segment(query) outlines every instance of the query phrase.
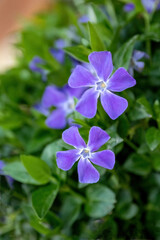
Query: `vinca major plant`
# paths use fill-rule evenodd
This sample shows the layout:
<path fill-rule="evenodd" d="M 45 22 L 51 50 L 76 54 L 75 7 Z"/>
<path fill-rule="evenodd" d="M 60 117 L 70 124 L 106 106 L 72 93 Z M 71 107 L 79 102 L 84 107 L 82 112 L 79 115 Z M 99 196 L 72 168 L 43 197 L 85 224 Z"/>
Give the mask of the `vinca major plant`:
<path fill-rule="evenodd" d="M 0 173 L 1 181 L 0 238 L 7 240 L 19 239 L 28 240 L 82 240 L 99 239 L 103 240 L 132 239 L 152 239 L 159 240 L 160 234 L 160 118 L 160 24 L 160 0 L 119 0 L 115 1 L 107 0 L 74 0 L 66 1 L 60 0 L 50 4 L 50 8 L 34 16 L 32 20 L 24 25 L 23 29 L 19 32 L 15 48 L 18 49 L 17 60 L 14 66 L 0 74 Z"/>

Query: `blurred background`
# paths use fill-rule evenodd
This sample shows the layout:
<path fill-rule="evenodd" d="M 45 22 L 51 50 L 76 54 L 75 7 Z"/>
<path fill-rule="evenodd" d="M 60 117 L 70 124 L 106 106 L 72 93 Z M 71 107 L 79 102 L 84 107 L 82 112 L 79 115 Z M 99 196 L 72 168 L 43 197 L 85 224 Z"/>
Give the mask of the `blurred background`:
<path fill-rule="evenodd" d="M 10 67 L 14 65 L 16 52 L 15 53 L 14 44 L 18 36 L 16 35 L 16 31 L 21 28 L 25 21 L 28 19 L 32 18 L 33 15 L 41 10 L 49 8 L 51 1 L 53 6 L 53 0 L 29 0 L 25 1 L 19 0 L 0 0 L 0 72 L 2 72 Z"/>

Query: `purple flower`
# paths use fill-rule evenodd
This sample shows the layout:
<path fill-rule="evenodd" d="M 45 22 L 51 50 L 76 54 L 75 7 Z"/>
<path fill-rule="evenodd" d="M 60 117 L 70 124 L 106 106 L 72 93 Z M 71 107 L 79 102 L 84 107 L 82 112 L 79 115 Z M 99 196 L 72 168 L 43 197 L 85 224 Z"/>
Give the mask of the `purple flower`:
<path fill-rule="evenodd" d="M 135 5 L 132 3 L 128 3 L 124 5 L 123 9 L 125 12 L 129 12 L 134 10 L 135 9 Z"/>
<path fill-rule="evenodd" d="M 134 71 L 135 69 L 137 72 L 141 72 L 143 70 L 144 66 L 144 62 L 140 61 L 139 60 L 143 58 L 149 58 L 148 54 L 147 54 L 144 52 L 138 50 L 134 50 L 133 55 L 131 59 L 130 67 L 129 67 L 128 71 L 133 77 Z"/>
<path fill-rule="evenodd" d="M 66 43 L 63 39 L 59 39 L 55 41 L 55 48 L 52 48 L 51 47 L 50 52 L 55 59 L 60 63 L 62 64 L 64 61 L 65 56 L 65 52 L 64 52 L 63 48 L 66 47 Z"/>
<path fill-rule="evenodd" d="M 76 148 L 74 149 L 63 151 L 57 152 L 56 156 L 57 158 L 57 164 L 59 168 L 65 171 L 69 170 L 74 164 L 75 162 L 79 160 L 78 165 L 78 174 L 79 182 L 84 183 L 97 183 L 100 177 L 99 173 L 92 164 L 92 163 L 107 169 L 113 169 L 115 162 L 115 157 L 114 153 L 110 150 L 105 150 L 97 152 L 96 151 L 110 139 L 110 137 L 105 131 L 98 127 L 94 126 L 90 129 L 88 142 L 87 146 L 83 139 L 80 135 L 77 127 L 71 127 L 63 132 L 62 137 L 63 141 L 68 144 Z"/>
<path fill-rule="evenodd" d="M 40 112 L 45 113 L 49 112 L 49 108 L 53 107 L 53 106 L 57 108 L 51 112 L 48 116 L 46 120 L 46 125 L 51 128 L 58 129 L 62 129 L 66 126 L 67 122 L 67 116 L 74 112 L 75 110 L 74 97 L 80 98 L 78 97 L 81 96 L 83 89 L 72 89 L 67 85 L 60 89 L 54 86 L 50 86 L 46 87 L 45 91 L 42 98 L 41 104 L 39 108 Z"/>
<path fill-rule="evenodd" d="M 142 3 L 144 7 L 149 14 L 153 12 L 153 11 L 157 9 L 157 10 L 160 9 L 160 0 L 141 0 Z"/>
<path fill-rule="evenodd" d="M 11 179 L 11 177 L 6 175 L 5 174 L 3 171 L 3 166 L 4 168 L 5 164 L 1 159 L 0 162 L 0 175 L 5 175 L 6 181 L 7 181 L 7 182 L 11 189 L 13 186 L 13 181 L 14 181 L 12 177 Z"/>
<path fill-rule="evenodd" d="M 100 95 L 101 102 L 104 109 L 111 119 L 115 119 L 121 115 L 126 109 L 128 104 L 127 100 L 117 95 L 113 94 L 113 92 L 120 92 L 128 88 L 133 87 L 136 83 L 135 79 L 123 68 L 120 68 L 111 76 L 113 69 L 112 58 L 111 53 L 106 51 L 100 52 L 94 52 L 89 55 L 89 61 L 93 70 L 89 70 L 80 65 L 75 68 L 70 77 L 68 83 L 72 88 L 89 87 L 84 93 L 76 106 L 76 110 L 84 116 L 88 118 L 92 118 L 96 115 L 97 107 L 97 101 Z"/>
<path fill-rule="evenodd" d="M 45 81 L 47 80 L 47 70 L 46 70 L 41 67 L 40 66 L 40 65 L 44 65 L 45 63 L 45 61 L 41 58 L 37 56 L 36 56 L 30 61 L 29 66 L 30 70 L 34 72 L 40 73 L 42 77 L 42 80 Z"/>
<path fill-rule="evenodd" d="M 77 20 L 81 23 L 86 23 L 90 20 L 88 16 L 86 15 L 84 15 L 82 16 Z"/>

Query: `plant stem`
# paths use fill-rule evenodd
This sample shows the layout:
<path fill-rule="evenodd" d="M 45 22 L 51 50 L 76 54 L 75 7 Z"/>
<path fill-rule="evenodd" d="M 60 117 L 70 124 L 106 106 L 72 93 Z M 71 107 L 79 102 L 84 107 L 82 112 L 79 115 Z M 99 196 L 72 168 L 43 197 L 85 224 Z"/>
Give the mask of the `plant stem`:
<path fill-rule="evenodd" d="M 127 144 L 136 152 L 138 151 L 138 147 L 133 143 L 129 140 L 128 139 L 124 139 L 124 142 Z"/>

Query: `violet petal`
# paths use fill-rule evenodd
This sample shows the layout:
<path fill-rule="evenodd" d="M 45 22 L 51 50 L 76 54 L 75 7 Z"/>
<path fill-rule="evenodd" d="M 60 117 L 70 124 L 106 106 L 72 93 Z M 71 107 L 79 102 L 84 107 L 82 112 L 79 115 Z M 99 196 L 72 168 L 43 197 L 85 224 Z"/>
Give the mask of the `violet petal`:
<path fill-rule="evenodd" d="M 58 109 L 54 110 L 46 120 L 46 124 L 49 128 L 58 129 L 63 129 L 66 125 L 67 124 L 66 121 L 66 115 L 63 109 Z"/>
<path fill-rule="evenodd" d="M 111 74 L 113 70 L 112 57 L 111 53 L 107 51 L 103 51 L 99 52 L 94 52 L 89 55 L 89 57 L 88 57 L 90 62 L 96 71 L 98 76 L 99 77 L 103 79 L 104 81 L 108 79 L 108 78 Z"/>
<path fill-rule="evenodd" d="M 62 135 L 62 137 L 63 141 L 70 145 L 74 146 L 76 148 L 85 148 L 86 146 L 86 144 L 83 139 L 80 135 L 77 127 L 73 126 L 63 132 Z"/>
<path fill-rule="evenodd" d="M 104 168 L 109 169 L 113 169 L 115 162 L 115 154 L 110 150 L 103 150 L 105 151 L 95 152 L 97 153 L 92 153 L 92 158 L 90 158 L 90 161 L 95 164 Z"/>
<path fill-rule="evenodd" d="M 100 174 L 99 173 L 91 163 L 88 159 L 80 159 L 78 163 L 78 174 L 79 182 L 82 183 L 94 183 L 98 182 L 99 178 L 100 178 Z"/>
<path fill-rule="evenodd" d="M 46 88 L 42 98 L 42 105 L 44 108 L 48 108 L 52 106 L 57 106 L 66 100 L 66 97 L 64 93 L 56 88 L 57 87 L 51 86 L 50 86 L 46 87 Z"/>
<path fill-rule="evenodd" d="M 61 151 L 57 152 L 56 157 L 58 158 L 56 159 L 58 168 L 59 168 L 66 171 L 70 169 L 78 159 L 79 157 L 79 150 L 75 149 L 71 149 L 73 150 Z"/>
<path fill-rule="evenodd" d="M 107 91 L 102 94 L 101 95 L 101 102 L 104 109 L 111 119 L 114 120 L 120 116 L 126 109 L 128 107 L 128 103 L 127 100 L 119 96 L 114 94 L 109 91 Z"/>
<path fill-rule="evenodd" d="M 103 130 L 99 127 L 93 126 L 90 130 L 89 134 L 89 138 L 88 143 L 87 145 L 92 152 L 96 151 L 110 139 L 110 136 Z"/>
<path fill-rule="evenodd" d="M 76 109 L 79 113 L 88 118 L 92 118 L 96 115 L 97 109 L 97 102 L 99 95 L 98 91 L 94 91 L 96 90 L 93 88 L 91 88 L 86 91 L 85 92 L 80 99 L 76 106 Z"/>
<path fill-rule="evenodd" d="M 97 79 L 85 68 L 82 66 L 78 65 L 73 71 L 68 81 L 69 86 L 73 88 L 85 87 L 89 86 L 87 87 L 94 85 Z"/>
<path fill-rule="evenodd" d="M 128 88 L 133 87 L 136 83 L 135 79 L 123 68 L 119 68 L 107 82 L 107 89 L 114 92 L 120 92 Z"/>

